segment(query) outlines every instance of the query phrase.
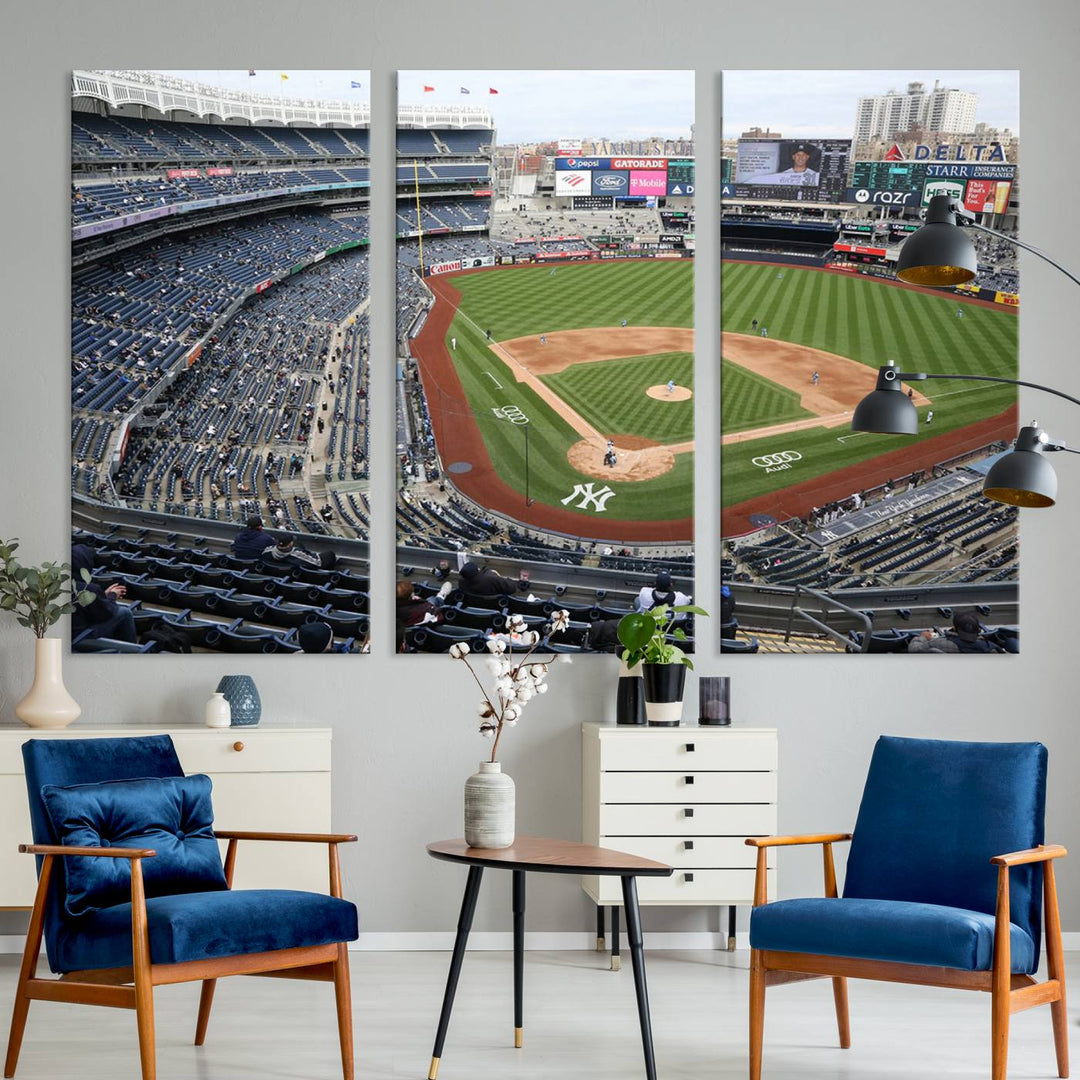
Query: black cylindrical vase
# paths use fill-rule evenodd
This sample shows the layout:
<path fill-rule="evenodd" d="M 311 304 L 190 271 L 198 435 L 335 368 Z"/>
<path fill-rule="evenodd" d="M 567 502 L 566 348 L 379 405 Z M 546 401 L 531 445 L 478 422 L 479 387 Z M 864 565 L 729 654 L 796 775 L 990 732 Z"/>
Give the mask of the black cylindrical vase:
<path fill-rule="evenodd" d="M 682 703 L 685 683 L 686 669 L 685 665 L 679 664 L 643 664 L 643 679 L 645 694 L 645 708 L 648 725 L 653 726 L 680 726 L 682 713 Z"/>
<path fill-rule="evenodd" d="M 640 663 L 633 669 L 629 669 L 624 661 L 620 661 L 617 695 L 616 722 L 619 725 L 646 725 L 644 689 Z"/>

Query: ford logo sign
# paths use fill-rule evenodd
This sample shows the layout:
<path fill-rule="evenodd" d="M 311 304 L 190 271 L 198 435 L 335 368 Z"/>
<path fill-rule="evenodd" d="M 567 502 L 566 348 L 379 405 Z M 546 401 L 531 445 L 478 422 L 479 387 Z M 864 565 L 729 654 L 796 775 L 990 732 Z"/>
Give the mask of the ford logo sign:
<path fill-rule="evenodd" d="M 626 177 L 616 176 L 604 176 L 599 178 L 595 182 L 595 187 L 605 190 L 621 189 L 625 187 L 627 183 Z"/>

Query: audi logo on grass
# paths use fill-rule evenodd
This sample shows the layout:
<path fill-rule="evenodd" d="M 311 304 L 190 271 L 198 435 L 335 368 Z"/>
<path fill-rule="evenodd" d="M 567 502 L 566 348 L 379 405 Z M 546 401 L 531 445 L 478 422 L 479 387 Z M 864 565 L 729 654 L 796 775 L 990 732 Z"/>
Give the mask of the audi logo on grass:
<path fill-rule="evenodd" d="M 790 469 L 792 463 L 803 459 L 799 451 L 787 450 L 759 456 L 752 458 L 752 465 L 763 468 L 768 473 Z"/>

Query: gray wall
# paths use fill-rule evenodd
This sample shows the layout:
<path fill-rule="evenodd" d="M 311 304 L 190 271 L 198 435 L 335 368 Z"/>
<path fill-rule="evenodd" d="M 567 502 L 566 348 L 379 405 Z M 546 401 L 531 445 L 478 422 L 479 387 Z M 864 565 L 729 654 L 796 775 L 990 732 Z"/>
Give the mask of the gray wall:
<path fill-rule="evenodd" d="M 376 507 L 373 560 L 387 575 L 375 598 L 375 627 L 390 628 L 393 549 L 393 268 L 391 194 L 395 68 L 449 66 L 696 67 L 700 237 L 716 236 L 720 70 L 731 68 L 802 68 L 816 62 L 861 67 L 1017 68 L 1021 69 L 1024 238 L 1080 264 L 1080 215 L 1068 209 L 1079 165 L 1069 73 L 1077 54 L 1080 9 L 1065 0 L 1028 5 L 987 1 L 970 20 L 938 3 L 892 5 L 774 0 L 767 4 L 595 2 L 573 6 L 463 2 L 353 3 L 216 2 L 62 3 L 13 4 L 6 19 L 0 78 L 3 106 L 2 389 L 0 535 L 19 535 L 30 560 L 61 557 L 68 529 L 68 73 L 72 67 L 235 68 L 371 67 L 373 73 L 376 167 L 372 304 L 374 341 L 372 465 Z M 872 742 L 880 732 L 973 739 L 1042 739 L 1052 753 L 1048 838 L 1079 847 L 1075 770 L 1080 743 L 1073 714 L 1080 464 L 1059 458 L 1061 505 L 1022 518 L 1024 655 L 1012 658 L 719 657 L 707 622 L 700 670 L 733 675 L 737 720 L 781 729 L 780 830 L 817 831 L 851 827 Z M 461 787 L 485 749 L 474 729 L 474 696 L 465 672 L 441 658 L 393 656 L 390 633 L 382 632 L 371 656 L 350 661 L 253 657 L 242 666 L 257 679 L 270 720 L 324 721 L 336 730 L 334 825 L 362 835 L 346 856 L 347 883 L 369 931 L 449 930 L 455 923 L 461 875 L 423 855 L 424 842 L 460 832 Z M 614 667 L 599 657 L 556 670 L 550 692 L 507 739 L 503 762 L 518 783 L 521 832 L 579 837 L 579 722 L 611 715 Z M 227 663 L 207 657 L 68 657 L 65 681 L 84 709 L 82 723 L 193 722 Z M 1024 256 L 1021 342 L 1024 376 L 1076 391 L 1075 286 L 1033 257 Z M 718 444 L 718 249 L 703 238 L 697 263 L 698 443 Z M 699 596 L 708 607 L 717 590 L 718 463 L 708 451 L 697 454 Z M 582 894 L 567 881 L 537 880 L 529 901 L 531 930 L 585 930 L 591 915 Z M 0 630 L 0 718 L 8 722 L 30 678 L 31 640 L 9 619 Z M 1080 415 L 1063 401 L 1024 392 L 1021 410 L 1064 438 L 1080 431 Z M 793 853 L 781 863 L 785 895 L 820 889 L 818 855 Z M 1080 860 L 1070 859 L 1061 871 L 1065 929 L 1080 932 Z M 646 929 L 701 929 L 714 926 L 700 911 L 646 911 Z M 493 887 L 482 899 L 476 929 L 508 929 L 508 898 Z M 788 80 L 793 93 L 813 92 L 813 77 Z"/>

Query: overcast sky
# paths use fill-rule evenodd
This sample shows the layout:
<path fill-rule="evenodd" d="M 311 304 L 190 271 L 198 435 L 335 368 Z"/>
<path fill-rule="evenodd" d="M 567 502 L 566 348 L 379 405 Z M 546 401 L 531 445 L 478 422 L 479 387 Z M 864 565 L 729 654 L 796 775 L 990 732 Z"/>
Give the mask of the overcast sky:
<path fill-rule="evenodd" d="M 976 121 L 1019 132 L 1018 73 L 1014 71 L 966 71 L 934 70 L 788 71 L 725 71 L 723 76 L 722 103 L 724 138 L 733 138 L 754 126 L 769 128 L 786 136 L 852 137 L 857 97 L 885 93 L 891 88 L 903 93 L 909 81 L 922 81 L 929 91 L 937 78 L 943 86 L 978 93 Z"/>
<path fill-rule="evenodd" d="M 694 117 L 694 75 L 688 71 L 399 71 L 398 76 L 398 104 L 469 104 L 489 107 L 495 118 L 500 143 L 520 143 L 562 138 L 606 137 L 611 138 L 688 137 Z M 423 92 L 423 85 L 434 86 L 434 92 Z M 467 95 L 461 93 L 462 86 L 471 92 Z M 498 90 L 498 95 L 489 94 L 491 88 Z"/>
<path fill-rule="evenodd" d="M 229 89 L 299 98 L 316 98 L 366 104 L 370 99 L 370 75 L 366 70 L 297 70 L 282 68 L 278 69 L 257 69 L 253 77 L 248 70 L 167 70 L 165 74 Z M 360 89 L 350 86 L 353 81 L 362 83 Z M 280 79 L 282 74 L 289 76 L 284 80 Z"/>

